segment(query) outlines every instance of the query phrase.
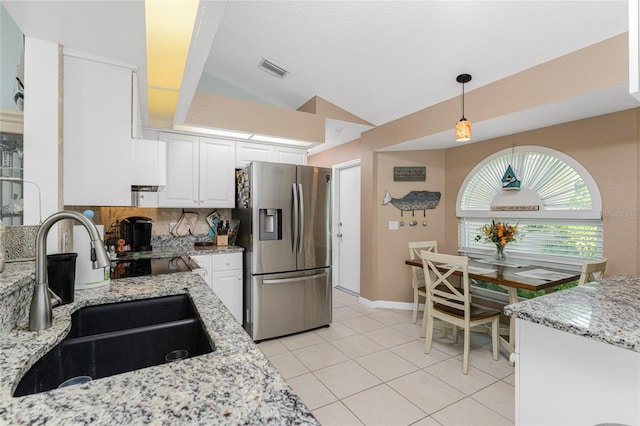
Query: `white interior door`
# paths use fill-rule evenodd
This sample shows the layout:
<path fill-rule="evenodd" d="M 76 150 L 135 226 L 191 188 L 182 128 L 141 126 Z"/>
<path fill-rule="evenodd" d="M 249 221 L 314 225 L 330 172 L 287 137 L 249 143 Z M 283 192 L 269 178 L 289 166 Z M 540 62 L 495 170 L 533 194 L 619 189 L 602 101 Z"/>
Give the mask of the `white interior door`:
<path fill-rule="evenodd" d="M 336 200 L 334 215 L 334 254 L 334 285 L 359 295 L 360 289 L 360 161 L 335 166 Z"/>

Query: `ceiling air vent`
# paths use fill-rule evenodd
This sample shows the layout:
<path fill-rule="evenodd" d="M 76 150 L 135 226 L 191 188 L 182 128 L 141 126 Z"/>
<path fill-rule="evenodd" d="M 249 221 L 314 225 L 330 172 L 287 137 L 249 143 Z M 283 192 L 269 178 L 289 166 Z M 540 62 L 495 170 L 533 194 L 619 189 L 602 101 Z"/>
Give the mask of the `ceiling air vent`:
<path fill-rule="evenodd" d="M 263 58 L 259 64 L 259 68 L 273 75 L 282 79 L 290 72 L 283 68 L 264 58 Z"/>

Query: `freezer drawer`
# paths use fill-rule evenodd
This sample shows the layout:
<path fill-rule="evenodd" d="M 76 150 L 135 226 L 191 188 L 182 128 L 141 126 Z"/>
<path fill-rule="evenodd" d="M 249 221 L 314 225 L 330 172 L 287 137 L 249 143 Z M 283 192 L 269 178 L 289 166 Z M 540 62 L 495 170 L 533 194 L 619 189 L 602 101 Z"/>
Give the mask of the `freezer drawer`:
<path fill-rule="evenodd" d="M 332 322 L 332 302 L 331 271 L 329 267 L 323 269 L 292 273 L 253 276 L 251 284 L 252 288 L 251 308 L 247 314 L 249 320 L 244 326 L 255 341 L 276 337 L 320 327 Z"/>

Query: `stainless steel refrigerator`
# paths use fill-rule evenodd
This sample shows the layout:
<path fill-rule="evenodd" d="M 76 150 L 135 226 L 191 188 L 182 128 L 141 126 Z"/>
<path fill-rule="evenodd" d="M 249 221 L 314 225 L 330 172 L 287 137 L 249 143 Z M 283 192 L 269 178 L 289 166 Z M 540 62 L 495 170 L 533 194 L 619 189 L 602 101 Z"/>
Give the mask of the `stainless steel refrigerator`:
<path fill-rule="evenodd" d="M 254 341 L 281 336 L 328 325 L 332 320 L 331 253 L 331 169 L 308 166 L 262 162 L 252 162 L 248 167 L 238 173 L 238 205 L 232 215 L 241 221 L 236 244 L 245 248 L 244 257 L 244 327 Z"/>

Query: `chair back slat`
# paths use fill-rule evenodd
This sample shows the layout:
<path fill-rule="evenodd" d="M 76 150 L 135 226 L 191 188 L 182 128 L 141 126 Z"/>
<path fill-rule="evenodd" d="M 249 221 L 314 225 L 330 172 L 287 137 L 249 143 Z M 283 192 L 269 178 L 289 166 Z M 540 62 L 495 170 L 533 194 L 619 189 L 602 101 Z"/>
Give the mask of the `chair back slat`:
<path fill-rule="evenodd" d="M 588 262 L 583 263 L 580 277 L 578 285 L 582 285 L 589 281 L 594 280 L 599 280 L 603 278 L 606 267 L 607 261 L 606 257 L 598 261 Z"/>
<path fill-rule="evenodd" d="M 425 316 L 424 314 L 422 331 L 425 336 L 425 353 L 430 353 L 433 337 L 434 321 L 439 320 L 453 325 L 453 333 L 454 343 L 457 343 L 459 327 L 464 329 L 463 373 L 467 374 L 468 370 L 470 346 L 470 335 L 472 327 L 491 323 L 492 341 L 492 352 L 494 361 L 499 359 L 499 325 L 500 311 L 484 307 L 478 307 L 472 310 L 469 274 L 468 270 L 469 260 L 467 256 L 450 255 L 421 250 L 419 256 L 422 261 L 426 291 Z M 455 273 L 456 283 L 452 280 Z M 446 330 L 442 335 L 446 337 Z"/>
<path fill-rule="evenodd" d="M 410 259 L 415 260 L 419 259 L 419 255 L 420 251 L 424 250 L 437 253 L 437 241 L 420 241 L 418 242 L 409 242 L 408 244 Z M 412 282 L 413 288 L 419 288 L 424 286 L 424 275 L 422 269 L 418 267 L 412 266 Z"/>
<path fill-rule="evenodd" d="M 465 256 L 460 256 L 421 251 L 419 256 L 422 260 L 426 286 L 427 290 L 427 304 L 430 308 L 438 304 L 447 306 L 464 311 L 465 317 L 469 317 L 471 300 L 470 299 L 468 269 L 468 258 Z M 456 271 L 462 272 L 462 288 L 451 281 L 451 278 Z M 438 265 L 446 265 L 448 268 L 446 272 L 442 272 L 438 269 Z"/>

